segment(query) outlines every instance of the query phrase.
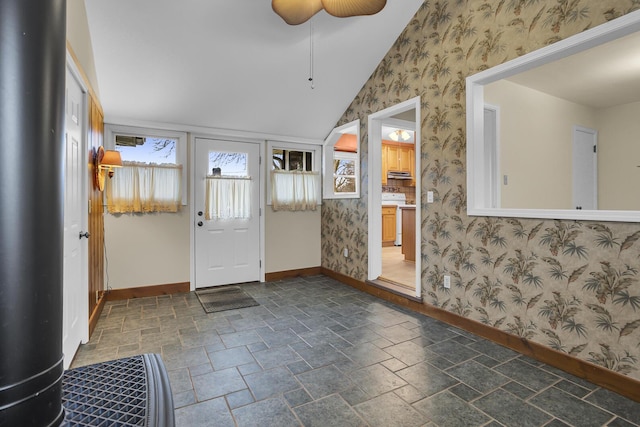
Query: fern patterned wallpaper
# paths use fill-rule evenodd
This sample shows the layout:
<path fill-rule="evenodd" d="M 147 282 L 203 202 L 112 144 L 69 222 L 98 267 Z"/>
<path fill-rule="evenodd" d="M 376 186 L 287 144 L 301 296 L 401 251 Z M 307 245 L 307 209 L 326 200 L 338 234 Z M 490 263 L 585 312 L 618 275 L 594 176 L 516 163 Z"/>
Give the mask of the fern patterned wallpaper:
<path fill-rule="evenodd" d="M 367 279 L 367 115 L 419 95 L 422 103 L 421 179 L 424 202 L 427 189 L 436 192 L 435 203 L 421 206 L 422 218 L 421 240 L 423 267 L 421 279 L 424 302 L 517 335 L 640 380 L 640 224 L 466 217 L 465 77 L 640 8 L 640 0 L 462 0 L 432 1 L 426 0 L 342 117 L 339 125 L 360 117 L 362 128 L 362 198 L 353 200 L 325 200 L 322 210 L 322 266 L 362 281 Z M 452 289 L 442 288 L 443 274 L 452 275 Z M 342 258 L 340 251 L 346 244 L 350 249 L 350 259 Z"/>

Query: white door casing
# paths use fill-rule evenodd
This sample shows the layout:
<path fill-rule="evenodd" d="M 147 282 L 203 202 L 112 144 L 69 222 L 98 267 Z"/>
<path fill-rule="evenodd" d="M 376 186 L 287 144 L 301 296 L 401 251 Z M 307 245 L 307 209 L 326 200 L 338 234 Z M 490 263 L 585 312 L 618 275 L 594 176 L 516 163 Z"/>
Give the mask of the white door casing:
<path fill-rule="evenodd" d="M 597 143 L 598 131 L 580 126 L 574 126 L 573 135 L 573 208 L 583 210 L 594 210 L 598 209 L 597 198 Z"/>
<path fill-rule="evenodd" d="M 485 167 L 485 205 L 494 208 L 500 207 L 500 190 L 501 186 L 500 182 L 499 143 L 499 107 L 485 104 L 484 113 L 484 131 L 485 153 L 484 163 Z"/>
<path fill-rule="evenodd" d="M 84 91 L 78 80 L 68 67 L 66 73 L 65 120 L 64 209 L 63 272 L 63 348 L 65 369 L 69 367 L 80 343 L 88 340 L 88 293 L 87 270 L 88 266 L 87 239 L 79 236 L 86 230 L 87 218 L 87 200 L 85 183 L 87 179 L 86 169 L 86 132 L 84 132 L 86 115 L 86 104 Z"/>
<path fill-rule="evenodd" d="M 194 179 L 194 229 L 195 287 L 199 288 L 255 281 L 259 281 L 261 276 L 260 247 L 260 145 L 256 143 L 224 141 L 206 138 L 195 138 Z M 211 174 L 209 166 L 209 152 L 247 153 L 247 172 L 251 179 L 251 213 L 249 219 L 206 220 L 205 215 L 205 193 L 207 176 Z"/>
<path fill-rule="evenodd" d="M 398 114 L 415 108 L 415 141 L 421 141 L 420 112 L 421 102 L 418 96 L 372 114 L 368 116 L 368 139 L 369 143 L 368 158 L 368 244 L 368 280 L 376 280 L 382 274 L 382 241 L 381 237 L 382 223 L 381 207 L 382 177 L 382 127 L 383 121 L 388 120 Z M 415 239 L 416 249 L 415 272 L 416 270 L 415 296 L 420 298 L 422 293 L 421 280 L 422 263 L 421 250 L 421 179 L 416 179 L 415 187 L 416 201 L 416 220 L 415 229 L 417 234 Z M 415 169 L 417 178 L 421 177 L 421 143 L 415 143 Z"/>

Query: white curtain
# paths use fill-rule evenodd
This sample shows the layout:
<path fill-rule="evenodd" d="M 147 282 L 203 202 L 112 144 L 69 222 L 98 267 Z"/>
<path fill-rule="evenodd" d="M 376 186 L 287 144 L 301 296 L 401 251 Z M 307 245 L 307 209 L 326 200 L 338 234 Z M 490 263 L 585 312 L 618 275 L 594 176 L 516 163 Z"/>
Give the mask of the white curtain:
<path fill-rule="evenodd" d="M 274 170 L 271 177 L 272 193 L 272 208 L 274 211 L 283 210 L 295 211 L 312 210 L 316 211 L 320 187 L 320 176 L 319 172 L 288 171 Z"/>
<path fill-rule="evenodd" d="M 251 178 L 229 178 L 207 177 L 206 182 L 205 207 L 205 217 L 207 220 L 218 219 L 249 219 L 251 215 Z"/>
<path fill-rule="evenodd" d="M 123 168 L 116 168 L 113 178 L 109 179 L 106 187 L 107 203 L 108 212 L 114 213 L 178 212 L 181 208 L 182 196 L 181 192 L 182 166 L 173 164 L 163 165 L 129 162 L 124 162 Z"/>

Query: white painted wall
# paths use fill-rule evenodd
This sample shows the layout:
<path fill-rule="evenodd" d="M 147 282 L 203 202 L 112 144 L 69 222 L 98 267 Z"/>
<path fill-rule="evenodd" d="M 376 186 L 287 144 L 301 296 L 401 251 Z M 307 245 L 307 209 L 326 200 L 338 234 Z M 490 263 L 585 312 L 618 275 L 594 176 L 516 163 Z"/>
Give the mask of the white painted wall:
<path fill-rule="evenodd" d="M 599 132 L 598 157 L 598 172 L 599 176 L 598 189 L 598 203 L 599 209 L 620 210 L 640 210 L 640 194 L 637 187 L 640 182 L 640 145 L 639 137 L 640 133 L 640 102 L 637 102 L 599 110 L 598 125 Z"/>
<path fill-rule="evenodd" d="M 293 212 L 281 211 L 274 212 L 268 205 L 265 210 L 266 214 L 266 234 L 265 251 L 266 273 L 277 272 L 312 267 L 319 267 L 321 263 L 321 210 L 320 206 L 314 211 Z"/>
<path fill-rule="evenodd" d="M 506 186 L 501 176 L 501 202 L 502 208 L 527 208 L 572 209 L 572 131 L 574 124 L 596 129 L 595 110 L 503 80 L 485 86 L 485 103 L 500 106 L 500 161 L 501 175 L 508 175 L 508 182 Z"/>
<path fill-rule="evenodd" d="M 99 90 L 90 33 L 88 25 L 86 10 L 84 0 L 67 0 L 67 12 L 66 17 L 67 19 L 66 36 L 75 54 L 95 93 L 99 96 Z"/>

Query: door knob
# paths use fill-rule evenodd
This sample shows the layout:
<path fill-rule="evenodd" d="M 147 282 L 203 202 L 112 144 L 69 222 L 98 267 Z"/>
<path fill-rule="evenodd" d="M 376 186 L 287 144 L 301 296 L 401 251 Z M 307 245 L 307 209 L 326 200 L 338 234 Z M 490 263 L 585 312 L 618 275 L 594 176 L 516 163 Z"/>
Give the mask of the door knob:
<path fill-rule="evenodd" d="M 200 227 L 204 226 L 203 225 L 203 222 L 201 221 L 200 221 L 196 224 Z"/>
<path fill-rule="evenodd" d="M 82 239 L 84 237 L 88 239 L 90 237 L 90 233 L 88 232 L 79 232 L 79 239 Z"/>

